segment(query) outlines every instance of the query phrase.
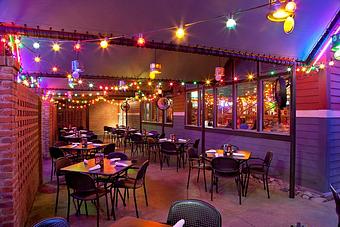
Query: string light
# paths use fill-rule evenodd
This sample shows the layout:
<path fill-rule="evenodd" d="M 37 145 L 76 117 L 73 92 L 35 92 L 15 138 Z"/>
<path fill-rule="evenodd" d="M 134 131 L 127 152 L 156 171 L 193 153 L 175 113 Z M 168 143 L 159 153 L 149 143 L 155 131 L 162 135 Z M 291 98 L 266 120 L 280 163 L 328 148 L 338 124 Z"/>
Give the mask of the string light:
<path fill-rule="evenodd" d="M 175 33 L 176 37 L 179 39 L 183 39 L 185 35 L 185 31 L 183 27 L 181 26 L 182 27 L 178 27 Z"/>
<path fill-rule="evenodd" d="M 226 22 L 226 27 L 230 30 L 234 30 L 236 27 L 236 22 L 233 18 L 229 18 Z"/>
<path fill-rule="evenodd" d="M 16 45 L 19 45 L 21 42 L 22 41 L 18 38 L 14 38 L 16 39 L 14 41 Z"/>
<path fill-rule="evenodd" d="M 234 80 L 235 81 L 239 80 L 238 79 L 235 75 Z"/>
<path fill-rule="evenodd" d="M 1 42 L 5 43 L 6 41 L 6 39 L 5 38 L 1 38 Z"/>
<path fill-rule="evenodd" d="M 74 46 L 74 50 L 76 51 L 80 51 L 81 47 L 79 40 Z"/>
<path fill-rule="evenodd" d="M 296 3 L 293 1 L 291 1 L 287 3 L 285 7 L 285 10 L 292 13 L 295 12 L 296 8 Z"/>
<path fill-rule="evenodd" d="M 288 72 L 291 72 L 292 70 L 291 66 L 290 68 L 289 66 L 287 69 Z"/>
<path fill-rule="evenodd" d="M 78 84 L 82 84 L 83 83 L 81 79 L 79 79 L 78 82 Z"/>
<path fill-rule="evenodd" d="M 140 34 L 137 40 L 137 45 L 140 46 L 144 46 L 145 44 L 145 40 L 142 35 L 143 34 Z"/>
<path fill-rule="evenodd" d="M 106 49 L 108 46 L 108 44 L 107 39 L 105 39 L 100 42 L 100 46 L 102 49 Z"/>
<path fill-rule="evenodd" d="M 38 42 L 34 42 L 33 45 L 34 50 L 35 49 L 39 49 L 40 48 L 40 44 Z"/>
<path fill-rule="evenodd" d="M 88 88 L 93 88 L 95 86 L 91 83 L 90 82 L 88 86 L 90 87 Z"/>
<path fill-rule="evenodd" d="M 334 64 L 335 64 L 333 60 L 332 59 L 329 63 L 329 66 L 334 66 Z"/>
<path fill-rule="evenodd" d="M 254 76 L 251 72 L 249 75 L 248 73 L 248 78 L 249 80 L 253 80 L 254 78 Z"/>
<path fill-rule="evenodd" d="M 325 66 L 322 62 L 319 66 L 320 69 L 324 69 L 325 67 Z"/>
<path fill-rule="evenodd" d="M 52 46 L 52 50 L 56 52 L 60 51 L 61 48 L 59 44 L 57 43 L 53 43 Z"/>
<path fill-rule="evenodd" d="M 53 66 L 52 69 L 53 72 L 57 72 L 58 70 L 59 69 L 55 66 Z"/>
<path fill-rule="evenodd" d="M 206 80 L 206 84 L 209 85 L 210 85 L 211 81 L 210 83 L 210 80 Z"/>
<path fill-rule="evenodd" d="M 34 59 L 35 62 L 38 63 L 42 60 L 41 59 L 39 56 L 36 56 Z"/>

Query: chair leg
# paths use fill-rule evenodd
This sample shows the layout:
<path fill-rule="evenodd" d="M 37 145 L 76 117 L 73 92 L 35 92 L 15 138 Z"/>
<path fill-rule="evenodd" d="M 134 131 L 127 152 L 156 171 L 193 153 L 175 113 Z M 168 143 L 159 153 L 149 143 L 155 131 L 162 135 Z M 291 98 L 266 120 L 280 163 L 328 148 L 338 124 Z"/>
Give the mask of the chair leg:
<path fill-rule="evenodd" d="M 139 218 L 138 211 L 137 203 L 136 196 L 136 189 L 133 189 L 134 202 L 135 204 L 136 217 Z"/>
<path fill-rule="evenodd" d="M 263 182 L 264 190 L 266 190 L 266 186 L 265 177 L 263 173 L 262 178 Z"/>
<path fill-rule="evenodd" d="M 189 184 L 191 172 L 191 164 L 189 160 L 189 170 L 187 182 L 187 191 L 189 188 Z"/>
<path fill-rule="evenodd" d="M 99 202 L 99 198 L 97 198 L 96 208 L 97 214 L 97 227 L 99 227 L 99 206 L 100 208 Z"/>
<path fill-rule="evenodd" d="M 205 166 L 206 165 L 203 165 L 203 173 L 205 188 L 206 193 L 207 191 L 206 177 Z"/>
<path fill-rule="evenodd" d="M 59 183 L 59 176 L 57 176 L 57 191 L 56 195 L 55 210 L 55 216 L 57 213 L 58 202 L 59 194 L 59 186 L 60 188 Z"/>
<path fill-rule="evenodd" d="M 86 216 L 88 216 L 88 212 L 87 203 L 88 202 L 84 201 L 85 207 Z"/>
<path fill-rule="evenodd" d="M 211 197 L 211 201 L 213 201 L 213 191 L 214 177 L 213 171 L 212 170 L 211 177 L 211 185 L 210 189 Z"/>
<path fill-rule="evenodd" d="M 107 213 L 107 217 L 109 221 L 110 219 L 109 210 L 108 205 L 108 201 L 107 194 L 105 194 L 106 203 Z M 86 204 L 86 202 L 84 203 Z M 85 206 L 86 206 L 87 205 L 85 205 Z"/>
<path fill-rule="evenodd" d="M 179 166 L 180 164 L 179 155 L 177 155 L 177 162 L 176 169 L 178 173 Z"/>
<path fill-rule="evenodd" d="M 216 193 L 218 193 L 218 177 L 216 177 Z"/>
<path fill-rule="evenodd" d="M 247 195 L 249 183 L 250 176 L 250 172 L 248 172 L 246 173 L 246 177 L 245 181 L 246 179 L 245 186 L 245 190 L 244 194 L 245 198 Z"/>
<path fill-rule="evenodd" d="M 113 189 L 114 191 L 113 195 L 112 192 L 112 187 L 110 191 L 111 203 L 111 214 L 113 217 L 115 221 L 116 219 L 114 207 L 115 195 L 115 188 Z"/>
<path fill-rule="evenodd" d="M 235 179 L 238 192 L 239 199 L 239 203 L 241 206 L 241 183 L 240 176 L 239 176 Z"/>
<path fill-rule="evenodd" d="M 197 179 L 197 184 L 199 182 L 200 172 L 200 166 L 199 164 L 198 170 Z"/>
<path fill-rule="evenodd" d="M 143 184 L 144 192 L 145 199 L 146 205 L 147 207 L 148 205 L 148 201 L 146 188 L 145 181 Z"/>
<path fill-rule="evenodd" d="M 54 169 L 54 165 L 53 158 L 51 158 L 51 172 L 50 181 L 52 181 Z"/>
<path fill-rule="evenodd" d="M 268 175 L 266 175 L 265 180 L 266 180 L 266 184 L 267 192 L 268 199 L 270 199 L 269 186 L 268 179 Z"/>
<path fill-rule="evenodd" d="M 70 207 L 70 192 L 68 188 L 68 202 L 67 215 L 67 221 L 69 222 Z"/>

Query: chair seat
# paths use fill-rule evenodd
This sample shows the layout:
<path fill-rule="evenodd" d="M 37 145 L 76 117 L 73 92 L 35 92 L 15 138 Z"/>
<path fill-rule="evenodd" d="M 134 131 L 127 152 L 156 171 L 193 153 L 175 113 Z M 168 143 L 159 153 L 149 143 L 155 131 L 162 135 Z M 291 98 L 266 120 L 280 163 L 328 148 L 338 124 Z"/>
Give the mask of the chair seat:
<path fill-rule="evenodd" d="M 241 173 L 233 171 L 227 172 L 225 172 L 215 171 L 215 174 L 214 175 L 218 177 L 235 177 L 239 175 Z"/>
<path fill-rule="evenodd" d="M 91 200 L 95 200 L 97 199 L 97 195 L 95 191 L 91 192 L 73 192 L 71 195 L 73 198 L 81 200 L 87 200 L 85 201 Z M 101 197 L 105 195 L 108 191 L 106 189 L 102 188 L 98 188 L 97 190 L 98 192 L 98 196 Z"/>
<path fill-rule="evenodd" d="M 253 165 L 249 165 L 246 169 L 246 171 L 249 171 L 254 174 L 265 174 L 266 170 L 264 166 L 260 164 L 251 164 Z"/>
<path fill-rule="evenodd" d="M 136 187 L 135 186 L 135 179 L 131 178 L 124 178 L 126 179 L 122 179 L 115 182 L 114 185 L 115 188 L 130 188 L 128 189 L 138 188 L 142 187 L 142 182 L 137 182 Z"/>

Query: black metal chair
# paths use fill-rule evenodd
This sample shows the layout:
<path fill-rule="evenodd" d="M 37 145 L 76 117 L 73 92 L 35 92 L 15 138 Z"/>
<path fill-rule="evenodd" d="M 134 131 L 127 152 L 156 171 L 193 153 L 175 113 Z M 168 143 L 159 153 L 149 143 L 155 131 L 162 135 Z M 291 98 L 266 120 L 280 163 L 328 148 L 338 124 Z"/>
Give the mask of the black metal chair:
<path fill-rule="evenodd" d="M 262 175 L 264 190 L 268 190 L 267 191 L 268 200 L 270 197 L 269 187 L 268 180 L 268 176 L 269 170 L 273 157 L 273 153 L 271 152 L 267 152 L 265 157 L 264 159 L 258 158 L 251 158 L 247 163 L 246 167 L 244 171 L 246 174 L 245 191 L 244 195 L 246 196 L 247 194 L 249 182 L 250 175 L 253 174 Z"/>
<path fill-rule="evenodd" d="M 107 213 L 107 218 L 110 219 L 109 215 L 108 202 L 107 194 L 109 191 L 105 188 L 97 188 L 94 179 L 89 175 L 81 173 L 75 172 L 68 172 L 65 174 L 66 184 L 67 184 L 68 200 L 67 219 L 69 222 L 70 208 L 70 203 L 71 197 L 76 200 L 77 200 L 77 204 L 76 208 L 77 210 L 77 214 L 80 214 L 80 210 L 83 200 L 85 204 L 86 215 L 88 214 L 87 209 L 87 201 L 95 202 L 97 214 L 97 226 L 99 226 L 99 198 L 105 196 L 106 201 Z M 71 189 L 74 191 L 71 193 Z"/>
<path fill-rule="evenodd" d="M 104 126 L 104 129 L 103 140 L 105 140 L 106 136 L 109 136 L 109 126 Z"/>
<path fill-rule="evenodd" d="M 103 151 L 104 155 L 107 155 L 112 152 L 115 152 L 115 144 L 113 143 L 109 144 L 108 145 L 104 147 Z"/>
<path fill-rule="evenodd" d="M 136 189 L 143 187 L 144 191 L 146 206 L 148 206 L 147 194 L 145 182 L 145 177 L 147 169 L 149 165 L 149 160 L 146 160 L 141 166 L 139 169 L 135 178 L 129 177 L 116 181 L 113 186 L 114 188 L 114 195 L 113 202 L 116 197 L 116 201 L 118 198 L 119 189 L 124 189 L 124 195 L 123 202 L 124 206 L 126 206 L 125 201 L 128 190 L 131 189 L 133 190 L 134 201 L 135 205 L 136 217 L 139 218 L 139 216 L 136 197 Z"/>
<path fill-rule="evenodd" d="M 338 193 L 331 184 L 330 187 L 330 188 L 332 192 L 335 202 L 336 206 L 336 211 L 338 218 L 338 227 L 340 227 L 340 198 Z"/>
<path fill-rule="evenodd" d="M 69 227 L 69 225 L 66 219 L 59 217 L 52 217 L 54 218 L 50 218 L 44 219 L 33 225 L 33 227 Z"/>
<path fill-rule="evenodd" d="M 128 160 L 128 156 L 124 153 L 120 152 L 112 152 L 108 154 L 107 157 L 108 159 L 119 158 L 122 160 Z"/>
<path fill-rule="evenodd" d="M 138 157 L 138 151 L 139 151 L 144 154 L 144 141 L 142 136 L 138 134 L 132 134 L 130 135 L 131 145 L 131 157 L 135 157 L 134 156 L 135 153 Z"/>
<path fill-rule="evenodd" d="M 156 161 L 157 154 L 159 150 L 159 145 L 158 147 L 157 139 L 154 138 L 156 137 L 147 137 L 146 141 L 148 154 L 148 159 L 151 160 L 151 153 L 154 153 L 154 160 Z"/>
<path fill-rule="evenodd" d="M 61 171 L 61 169 L 72 164 L 72 161 L 65 157 L 59 157 L 55 162 L 56 173 L 57 181 L 57 191 L 56 195 L 55 210 L 55 214 L 57 213 L 58 203 L 59 195 L 60 181 L 59 177 L 66 175 L 64 171 Z"/>
<path fill-rule="evenodd" d="M 116 129 L 115 133 L 116 139 L 116 143 L 117 147 L 122 147 L 124 145 L 125 135 L 125 130 L 123 129 Z"/>
<path fill-rule="evenodd" d="M 240 166 L 239 162 L 234 159 L 227 157 L 217 157 L 212 159 L 211 164 L 212 171 L 211 176 L 211 201 L 213 201 L 213 189 L 214 183 L 216 186 L 216 193 L 218 193 L 218 179 L 221 178 L 234 178 L 236 184 L 239 197 L 239 203 L 241 206 L 241 198 L 242 188 L 241 175 Z"/>
<path fill-rule="evenodd" d="M 159 156 L 160 162 L 160 167 L 161 171 L 163 167 L 163 162 L 165 158 L 167 161 L 168 167 L 169 165 L 169 160 L 170 156 L 176 156 L 177 160 L 177 162 L 176 167 L 177 173 L 179 168 L 181 159 L 182 157 L 184 160 L 183 153 L 178 148 L 177 150 L 176 144 L 172 142 L 164 141 L 166 142 L 161 142 L 160 157 Z"/>
<path fill-rule="evenodd" d="M 191 172 L 193 169 L 198 169 L 197 180 L 198 183 L 200 174 L 201 169 L 203 171 L 203 175 L 205 187 L 205 191 L 207 191 L 206 176 L 205 170 L 211 170 L 211 166 L 205 163 L 204 162 L 204 161 L 199 155 L 198 149 L 193 147 L 192 147 L 187 150 L 189 166 L 189 171 L 187 183 L 187 189 L 189 189 L 189 184 L 190 180 Z"/>
<path fill-rule="evenodd" d="M 91 140 L 92 144 L 93 143 L 103 144 L 103 141 L 98 139 Z"/>
<path fill-rule="evenodd" d="M 55 163 L 55 162 L 58 158 L 65 157 L 65 155 L 61 149 L 57 147 L 50 147 L 49 150 L 50 155 L 51 159 L 51 175 L 50 179 L 52 182 L 53 176 L 53 174 L 54 176 L 56 172 Z"/>
<path fill-rule="evenodd" d="M 191 200 L 187 200 L 177 201 L 172 204 L 169 211 L 167 219 L 167 224 L 172 226 L 180 220 L 184 218 L 185 222 L 184 226 L 193 227 L 222 227 L 222 220 L 221 215 L 217 209 L 210 204 L 206 202 L 199 200 L 189 199 Z"/>

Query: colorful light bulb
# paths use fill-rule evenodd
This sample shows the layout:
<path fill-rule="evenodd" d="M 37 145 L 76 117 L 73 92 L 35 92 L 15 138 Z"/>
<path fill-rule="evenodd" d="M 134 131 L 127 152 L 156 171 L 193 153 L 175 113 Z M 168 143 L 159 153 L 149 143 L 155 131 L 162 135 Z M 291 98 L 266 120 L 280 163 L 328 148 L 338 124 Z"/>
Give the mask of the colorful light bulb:
<path fill-rule="evenodd" d="M 41 59 L 39 56 L 36 56 L 34 59 L 35 62 L 38 63 L 42 60 Z"/>
<path fill-rule="evenodd" d="M 237 24 L 236 25 L 236 21 L 232 18 L 229 18 L 226 22 L 226 27 L 230 30 L 234 30 L 235 29 Z"/>
<path fill-rule="evenodd" d="M 61 50 L 59 49 L 61 49 L 59 44 L 57 43 L 53 43 L 52 46 L 53 51 L 57 52 Z"/>
<path fill-rule="evenodd" d="M 137 45 L 140 46 L 144 46 L 145 44 L 145 40 L 142 35 L 139 35 L 139 38 L 137 40 Z"/>
<path fill-rule="evenodd" d="M 183 27 L 179 27 L 179 29 L 178 27 L 175 34 L 178 39 L 183 39 L 185 35 L 185 29 L 184 31 Z"/>
<path fill-rule="evenodd" d="M 108 47 L 108 43 L 106 39 L 104 41 L 103 39 L 100 43 L 100 47 L 104 49 L 106 49 Z"/>
<path fill-rule="evenodd" d="M 57 72 L 58 70 L 59 69 L 55 66 L 53 66 L 52 69 L 53 72 Z"/>
<path fill-rule="evenodd" d="M 39 49 L 40 48 L 40 44 L 38 42 L 34 42 L 33 45 L 34 50 L 35 49 Z"/>

